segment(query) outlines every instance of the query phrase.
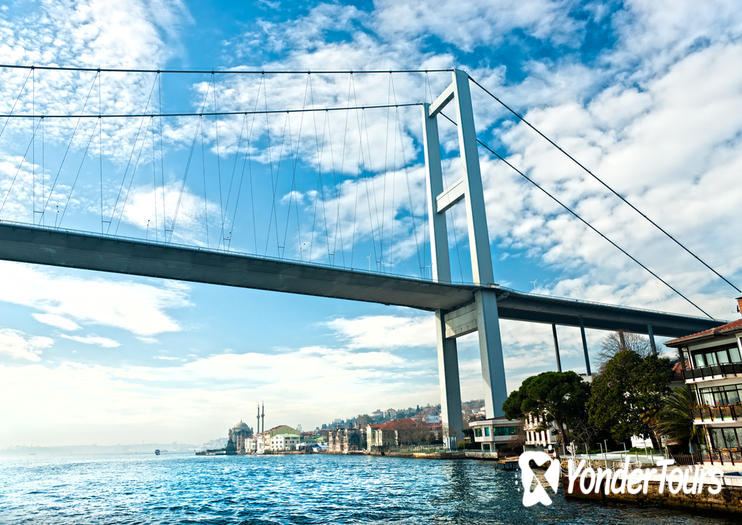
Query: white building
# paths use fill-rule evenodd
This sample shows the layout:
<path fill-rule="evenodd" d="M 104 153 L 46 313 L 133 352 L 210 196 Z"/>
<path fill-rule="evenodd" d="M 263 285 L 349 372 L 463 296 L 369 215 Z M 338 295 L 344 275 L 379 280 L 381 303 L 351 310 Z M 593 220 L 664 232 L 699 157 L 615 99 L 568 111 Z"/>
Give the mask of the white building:
<path fill-rule="evenodd" d="M 293 434 L 278 434 L 271 437 L 270 442 L 270 450 L 273 452 L 277 452 L 295 450 L 300 440 L 300 436 Z"/>
<path fill-rule="evenodd" d="M 257 452 L 258 444 L 258 436 L 254 435 L 245 439 L 244 445 L 246 454 L 253 454 Z"/>
<path fill-rule="evenodd" d="M 265 434 L 259 434 L 256 439 L 256 447 L 255 454 L 264 454 L 270 451 L 270 436 Z"/>
<path fill-rule="evenodd" d="M 495 418 L 468 422 L 471 429 L 473 429 L 475 442 L 480 444 L 483 451 L 488 450 L 493 452 L 503 448 L 517 448 L 523 423 L 520 419 Z"/>
<path fill-rule="evenodd" d="M 524 419 L 525 442 L 525 446 L 529 448 L 544 449 L 549 448 L 549 446 L 556 447 L 559 438 L 557 429 L 553 422 L 545 422 L 543 417 L 539 415 L 527 414 Z"/>
<path fill-rule="evenodd" d="M 692 412 L 693 422 L 697 430 L 698 442 L 694 443 L 694 448 L 699 448 L 703 461 L 728 463 L 734 466 L 742 463 L 742 318 L 727 324 L 666 342 L 665 345 L 679 350 L 684 368 L 683 372 L 685 383 L 691 387 L 695 397 Z M 738 311 L 742 311 L 742 296 L 738 300 Z"/>

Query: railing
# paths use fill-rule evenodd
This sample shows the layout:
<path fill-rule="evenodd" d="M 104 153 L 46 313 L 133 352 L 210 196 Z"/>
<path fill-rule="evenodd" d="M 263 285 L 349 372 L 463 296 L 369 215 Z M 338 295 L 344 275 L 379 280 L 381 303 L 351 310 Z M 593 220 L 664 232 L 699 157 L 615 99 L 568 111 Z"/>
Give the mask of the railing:
<path fill-rule="evenodd" d="M 726 449 L 722 450 L 717 450 L 716 449 L 709 451 L 705 450 L 701 451 L 700 456 L 701 460 L 707 462 L 724 464 L 725 463 L 738 464 L 742 463 L 742 451 L 735 449 L 730 450 Z"/>
<path fill-rule="evenodd" d="M 728 363 L 719 365 L 689 369 L 683 370 L 683 375 L 685 379 L 701 379 L 710 378 L 716 376 L 720 376 L 742 374 L 742 363 Z"/>
<path fill-rule="evenodd" d="M 737 404 L 732 405 L 710 406 L 704 405 L 700 405 L 693 408 L 692 411 L 693 419 L 699 421 L 709 421 L 722 419 L 723 420 L 736 420 L 742 417 L 742 404 Z"/>
<path fill-rule="evenodd" d="M 698 464 L 704 460 L 703 452 L 699 453 L 695 452 L 692 454 L 674 454 L 670 457 L 675 461 L 675 465 L 680 465 L 682 466 Z"/>

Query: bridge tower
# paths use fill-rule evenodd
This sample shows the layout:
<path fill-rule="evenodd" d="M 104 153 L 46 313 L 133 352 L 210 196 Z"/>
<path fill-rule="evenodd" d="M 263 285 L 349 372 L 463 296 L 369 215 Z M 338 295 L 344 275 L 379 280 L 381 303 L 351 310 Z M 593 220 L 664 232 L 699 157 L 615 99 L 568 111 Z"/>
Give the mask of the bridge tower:
<path fill-rule="evenodd" d="M 441 415 L 443 434 L 447 448 L 454 448 L 463 435 L 462 428 L 461 399 L 456 338 L 478 330 L 481 366 L 484 388 L 486 418 L 491 418 L 503 415 L 502 405 L 507 396 L 502 347 L 495 291 L 487 289 L 494 281 L 483 191 L 468 74 L 460 70 L 454 70 L 452 82 L 433 103 L 423 105 L 423 139 L 425 151 L 428 208 L 431 246 L 433 279 L 440 282 L 451 282 L 451 277 L 448 238 L 445 212 L 462 199 L 465 204 L 473 282 L 481 287 L 475 294 L 475 302 L 450 311 L 436 310 L 437 347 L 441 398 Z M 456 112 L 460 155 L 463 168 L 462 176 L 448 188 L 443 187 L 440 145 L 436 115 L 449 104 L 453 104 Z"/>

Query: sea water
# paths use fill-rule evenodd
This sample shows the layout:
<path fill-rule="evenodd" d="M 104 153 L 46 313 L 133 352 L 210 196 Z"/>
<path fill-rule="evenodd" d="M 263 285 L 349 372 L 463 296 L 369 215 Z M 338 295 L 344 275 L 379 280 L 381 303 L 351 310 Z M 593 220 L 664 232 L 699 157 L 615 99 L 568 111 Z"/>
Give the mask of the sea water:
<path fill-rule="evenodd" d="M 18 524 L 23 523 L 193 523 L 210 524 L 233 523 L 265 524 L 356 523 L 469 523 L 508 524 L 551 523 L 601 524 L 624 523 L 639 524 L 734 523 L 726 520 L 667 509 L 566 500 L 560 490 L 550 506 L 523 507 L 520 473 L 499 470 L 493 462 L 469 460 L 429 460 L 366 456 L 312 455 L 240 456 L 150 455 L 79 457 L 43 455 L 0 458 L 0 523 Z"/>

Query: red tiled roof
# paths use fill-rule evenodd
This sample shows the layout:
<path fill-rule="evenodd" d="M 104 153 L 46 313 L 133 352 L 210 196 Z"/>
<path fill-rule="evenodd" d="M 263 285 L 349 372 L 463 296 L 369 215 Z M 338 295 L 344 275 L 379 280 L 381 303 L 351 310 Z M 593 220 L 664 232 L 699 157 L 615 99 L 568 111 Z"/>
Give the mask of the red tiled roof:
<path fill-rule="evenodd" d="M 419 425 L 413 420 L 409 418 L 404 418 L 402 419 L 393 420 L 382 424 L 379 427 L 380 430 L 397 430 L 408 429 L 413 428 Z"/>
<path fill-rule="evenodd" d="M 698 339 L 717 336 L 738 331 L 742 331 L 742 319 L 737 320 L 711 329 L 710 329 L 685 336 L 668 341 L 664 344 L 667 346 L 676 347 L 681 345 L 682 343 Z"/>

